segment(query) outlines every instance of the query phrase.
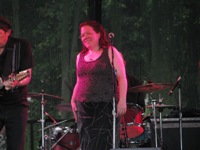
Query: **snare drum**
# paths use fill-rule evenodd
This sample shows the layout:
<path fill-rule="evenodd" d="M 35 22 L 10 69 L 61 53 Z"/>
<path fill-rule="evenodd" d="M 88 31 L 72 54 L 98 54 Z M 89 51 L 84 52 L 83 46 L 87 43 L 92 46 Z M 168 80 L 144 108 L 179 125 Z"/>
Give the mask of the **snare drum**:
<path fill-rule="evenodd" d="M 62 135 L 59 135 L 58 138 L 59 138 L 57 143 L 54 148 L 54 150 L 78 150 L 80 145 L 79 136 L 77 132 L 77 130 L 73 129 L 72 129 L 69 127 L 65 127 L 63 130 L 63 131 Z"/>
<path fill-rule="evenodd" d="M 120 138 L 122 139 L 127 138 L 132 139 L 130 138 L 135 138 L 141 135 L 144 131 L 144 129 L 142 125 L 142 116 L 143 110 L 139 105 L 135 104 L 129 104 L 131 103 L 127 104 L 127 111 L 125 115 L 122 119 L 121 124 L 122 125 L 120 133 Z"/>

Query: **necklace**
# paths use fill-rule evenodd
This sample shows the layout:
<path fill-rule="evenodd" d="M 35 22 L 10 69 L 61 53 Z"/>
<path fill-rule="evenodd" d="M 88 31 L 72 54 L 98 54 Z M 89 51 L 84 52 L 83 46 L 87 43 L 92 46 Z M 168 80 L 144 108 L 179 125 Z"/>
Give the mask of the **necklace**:
<path fill-rule="evenodd" d="M 86 59 L 89 61 L 93 61 L 97 59 L 101 54 L 103 52 L 100 51 L 98 52 L 96 52 L 92 54 L 93 53 L 88 52 L 86 56 Z"/>

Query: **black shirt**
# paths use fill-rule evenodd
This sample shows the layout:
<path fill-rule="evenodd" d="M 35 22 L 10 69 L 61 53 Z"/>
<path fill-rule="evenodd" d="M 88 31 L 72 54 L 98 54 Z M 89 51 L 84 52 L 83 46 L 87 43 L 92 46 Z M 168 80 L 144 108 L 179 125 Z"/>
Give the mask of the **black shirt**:
<path fill-rule="evenodd" d="M 9 75 L 14 72 L 14 73 L 18 73 L 19 72 L 33 67 L 32 54 L 32 50 L 30 42 L 24 39 L 22 39 L 10 37 L 7 42 L 3 52 L 0 56 L 0 76 L 3 80 L 7 80 Z M 9 105 L 22 104 L 26 105 L 28 104 L 27 99 L 27 86 L 21 86 L 23 87 L 19 87 L 12 90 L 8 90 L 8 91 L 3 88 L 0 91 L 0 105 Z M 13 64 L 13 51 L 16 55 L 15 60 Z"/>

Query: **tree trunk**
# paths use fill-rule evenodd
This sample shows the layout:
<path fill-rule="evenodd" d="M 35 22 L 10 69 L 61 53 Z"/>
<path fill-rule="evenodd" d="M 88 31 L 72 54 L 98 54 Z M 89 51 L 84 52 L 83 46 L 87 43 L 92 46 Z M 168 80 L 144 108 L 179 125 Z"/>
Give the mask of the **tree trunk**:
<path fill-rule="evenodd" d="M 120 10 L 119 5 L 117 1 L 112 1 L 112 3 L 110 7 L 110 20 L 109 18 L 111 26 L 111 27 L 110 31 L 106 31 L 108 32 L 112 32 L 116 35 L 115 36 L 113 40 L 113 43 L 116 48 L 120 51 L 121 51 L 122 47 L 122 43 L 119 41 L 122 41 L 121 37 L 122 39 L 121 33 L 122 35 L 121 25 L 122 27 L 122 21 L 124 21 L 120 18 L 122 18 L 121 8 Z"/>
<path fill-rule="evenodd" d="M 20 35 L 20 31 L 19 16 L 19 0 L 12 0 L 13 15 L 13 23 L 14 35 L 19 37 Z"/>
<path fill-rule="evenodd" d="M 62 84 L 61 82 L 62 88 L 62 96 L 65 100 L 64 104 L 65 103 L 70 103 L 72 91 L 73 91 L 75 74 L 74 70 L 75 62 L 75 51 L 77 48 L 77 41 L 79 28 L 78 27 L 80 12 L 81 2 L 83 1 L 74 1 L 66 0 L 64 1 L 63 16 L 61 41 L 62 53 L 63 53 L 62 56 L 63 56 L 62 61 Z M 73 28 L 73 36 L 70 32 L 71 25 Z M 70 24 L 72 23 L 68 20 L 73 20 L 73 24 Z M 72 6 L 74 6 L 74 9 L 72 9 Z M 69 116 L 68 113 L 67 116 Z"/>
<path fill-rule="evenodd" d="M 167 83 L 171 83 L 175 82 L 177 75 L 178 74 L 180 70 L 179 69 L 175 70 L 174 69 L 174 61 L 173 57 L 177 53 L 173 50 L 178 48 L 177 47 L 175 43 L 173 25 L 172 27 L 173 16 L 171 12 L 173 12 L 173 4 L 172 6 L 166 1 L 162 2 L 158 0 L 154 0 L 156 1 L 152 1 L 151 20 L 150 26 L 151 46 L 152 44 L 151 51 L 151 66 L 149 71 L 150 73 L 150 80 L 154 83 L 161 83 L 165 85 Z M 162 90 L 154 93 L 154 97 L 155 97 L 157 101 L 157 103 L 159 98 L 163 98 L 168 101 L 163 101 L 164 103 L 169 104 L 177 104 L 178 100 L 174 100 L 172 96 L 170 99 L 168 95 L 170 88 L 170 87 L 165 90 Z"/>

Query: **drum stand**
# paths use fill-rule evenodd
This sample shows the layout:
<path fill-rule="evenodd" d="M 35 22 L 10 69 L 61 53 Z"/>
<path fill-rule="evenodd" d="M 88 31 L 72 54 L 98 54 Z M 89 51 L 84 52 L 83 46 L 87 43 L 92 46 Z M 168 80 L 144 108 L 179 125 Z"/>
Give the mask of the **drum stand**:
<path fill-rule="evenodd" d="M 39 131 L 43 132 L 41 133 L 44 134 L 44 130 L 49 129 L 49 135 L 46 135 L 49 137 L 52 137 L 50 130 L 52 128 L 56 126 L 65 122 L 70 121 L 68 120 L 65 120 L 61 121 L 57 123 L 53 123 L 52 125 L 47 125 L 49 126 L 40 129 Z M 70 130 L 68 128 L 69 131 L 66 131 L 68 132 L 64 134 L 51 148 L 52 150 L 60 140 L 67 134 Z M 43 149 L 42 148 L 42 146 L 39 147 L 39 150 L 44 150 L 48 149 L 47 148 L 47 146 L 45 144 L 45 140 L 42 141 L 44 141 L 43 146 L 44 146 Z M 53 145 L 51 143 L 51 139 L 49 138 L 49 145 Z M 43 139 L 44 139 L 47 137 L 44 135 L 43 134 Z"/>
<path fill-rule="evenodd" d="M 52 145 L 50 150 L 53 150 L 58 143 L 62 140 L 64 136 L 70 132 L 70 128 L 68 128 L 66 132 Z"/>
<path fill-rule="evenodd" d="M 163 131 L 162 116 L 163 108 L 162 107 L 158 107 L 159 115 L 160 130 L 160 138 L 159 143 L 160 141 L 160 146 L 162 149 L 164 145 L 163 142 Z M 155 112 L 155 100 L 154 102 L 153 100 L 154 106 L 152 105 L 154 120 L 154 122 L 155 126 L 154 124 L 155 128 L 155 146 L 158 147 L 157 138 L 157 124 Z M 158 104 L 161 105 L 162 105 L 162 102 L 163 98 L 159 98 L 159 100 Z"/>

